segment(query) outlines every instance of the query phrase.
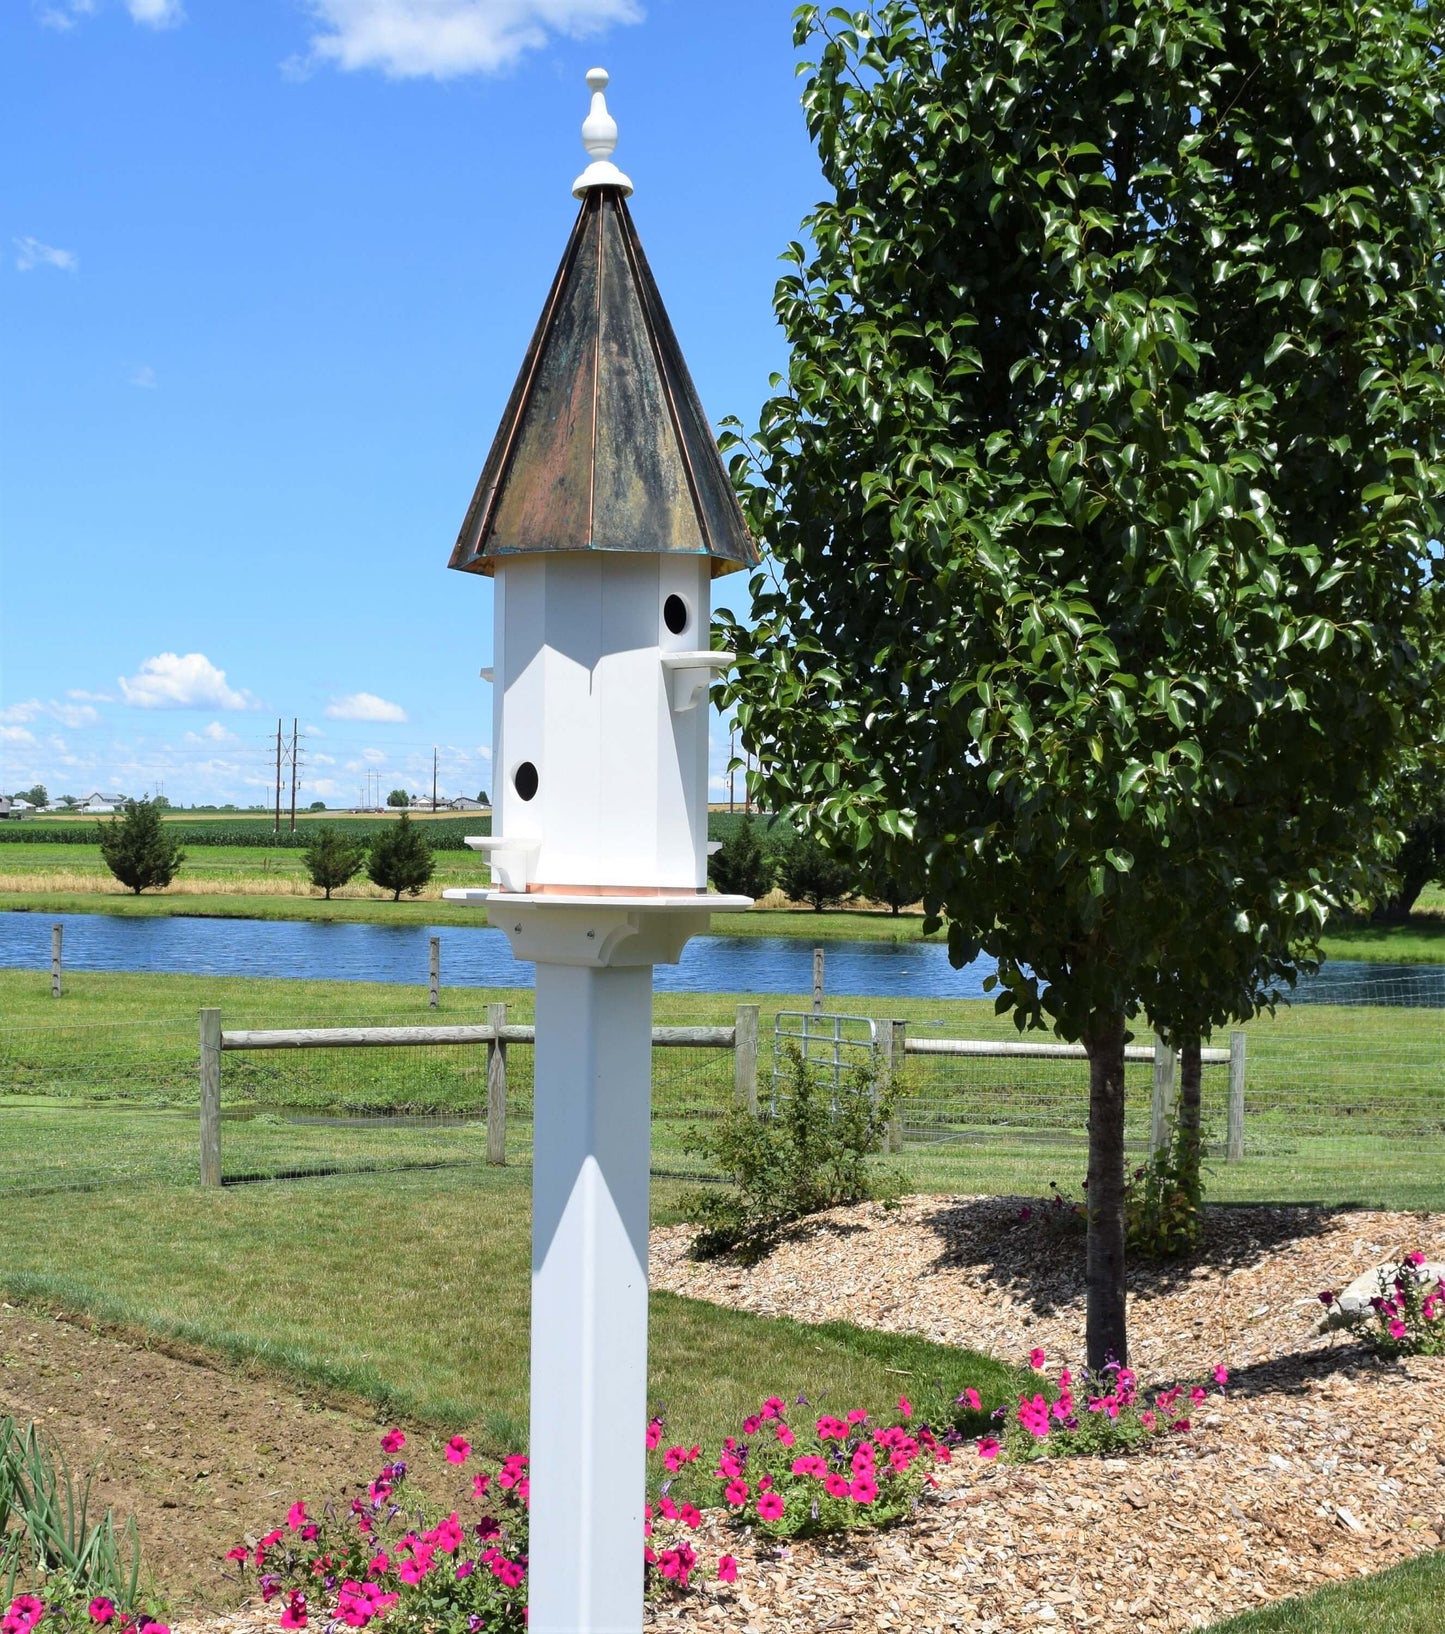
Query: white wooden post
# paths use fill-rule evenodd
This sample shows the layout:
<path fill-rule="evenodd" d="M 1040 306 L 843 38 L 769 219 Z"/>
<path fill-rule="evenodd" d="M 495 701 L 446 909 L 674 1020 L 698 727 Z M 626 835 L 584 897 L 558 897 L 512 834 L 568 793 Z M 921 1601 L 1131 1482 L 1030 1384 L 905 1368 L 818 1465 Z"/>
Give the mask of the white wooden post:
<path fill-rule="evenodd" d="M 62 994 L 62 964 L 63 924 L 55 922 L 52 926 L 51 941 L 51 998 L 60 998 Z"/>
<path fill-rule="evenodd" d="M 1245 1136 L 1244 1129 L 1245 1111 L 1246 1033 L 1241 1030 L 1233 1030 L 1230 1034 L 1229 1077 L 1229 1092 L 1226 1153 L 1228 1162 L 1241 1161 L 1245 1154 Z"/>
<path fill-rule="evenodd" d="M 439 1002 L 440 946 L 440 937 L 433 936 L 429 940 L 429 1008 L 434 1009 L 438 1008 Z"/>
<path fill-rule="evenodd" d="M 813 950 L 813 979 L 812 1012 L 820 1015 L 823 1011 L 824 993 L 824 976 L 825 960 L 824 949 L 820 947 Z"/>
<path fill-rule="evenodd" d="M 645 1459 L 652 967 L 590 968 L 539 963 L 536 969 L 530 1463 L 533 1498 L 530 1516 L 529 1628 L 536 1634 L 629 1634 L 641 1628 Z"/>
<path fill-rule="evenodd" d="M 879 1041 L 883 1084 L 891 1088 L 897 1075 L 903 1071 L 906 1048 L 906 1021 L 894 1019 L 883 1023 Z M 896 1113 L 889 1123 L 885 1139 L 885 1152 L 900 1153 L 904 1150 L 902 1116 Z"/>
<path fill-rule="evenodd" d="M 1149 1149 L 1151 1157 L 1159 1152 L 1167 1143 L 1169 1121 L 1174 1112 L 1176 1050 L 1156 1030 L 1154 1038 L 1153 1084 Z"/>
<path fill-rule="evenodd" d="M 221 1184 L 220 1143 L 220 1116 L 222 1011 L 218 1008 L 205 1008 L 200 1011 L 200 1185 L 207 1188 L 219 1188 Z"/>
<path fill-rule="evenodd" d="M 496 1035 L 487 1047 L 487 1163 L 493 1166 L 505 1166 L 506 1084 L 506 1045 L 500 1035 L 506 1024 L 507 1006 L 505 1002 L 496 1002 L 488 1004 L 488 1023 Z"/>
<path fill-rule="evenodd" d="M 754 1116 L 758 1113 L 757 1077 L 760 1006 L 756 1004 L 739 1004 L 736 1009 L 734 1055 L 734 1097 L 736 1106 L 745 1108 Z"/>

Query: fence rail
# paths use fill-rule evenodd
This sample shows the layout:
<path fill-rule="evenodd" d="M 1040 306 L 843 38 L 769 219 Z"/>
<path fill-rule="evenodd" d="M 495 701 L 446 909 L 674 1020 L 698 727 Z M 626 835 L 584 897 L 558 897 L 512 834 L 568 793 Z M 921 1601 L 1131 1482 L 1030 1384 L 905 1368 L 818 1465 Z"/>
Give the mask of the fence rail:
<path fill-rule="evenodd" d="M 216 1017 L 202 1053 L 210 1067 L 198 1074 L 196 1017 L 61 1021 L 42 1026 L 0 1026 L 0 1196 L 134 1184 L 196 1184 L 201 1088 L 213 1071 L 218 1083 L 204 1094 L 210 1183 L 306 1174 L 374 1174 L 459 1165 L 524 1164 L 530 1159 L 534 1033 L 497 1001 L 453 1011 L 459 1026 L 437 1027 L 424 995 L 415 1012 L 378 1011 L 344 1027 L 298 1010 Z M 1445 990 L 1379 973 L 1341 972 L 1331 985 L 1203 1052 L 1202 1110 L 1211 1197 L 1218 1200 L 1347 1201 L 1393 1207 L 1445 1207 Z M 1051 1180 L 1076 1188 L 1087 1163 L 1087 1070 L 1079 1047 L 1019 1036 L 983 1003 L 942 1011 L 917 1001 L 906 1024 L 885 1003 L 851 1005 L 873 1019 L 873 1070 L 902 1089 L 887 1141 L 918 1189 L 1039 1195 Z M 753 1003 L 697 1019 L 731 1025 L 659 1025 L 654 1036 L 652 1158 L 655 1175 L 704 1176 L 710 1171 L 695 1142 L 732 1107 L 768 1105 L 774 1011 Z M 1139 1038 L 1126 1058 L 1126 1141 L 1132 1154 L 1146 1154 L 1166 1138 L 1175 1105 L 1177 1067 L 1168 1048 Z M 693 1021 L 696 1012 L 668 1011 L 660 999 L 662 1022 Z M 809 1029 L 832 1030 L 826 1016 L 810 1018 Z"/>

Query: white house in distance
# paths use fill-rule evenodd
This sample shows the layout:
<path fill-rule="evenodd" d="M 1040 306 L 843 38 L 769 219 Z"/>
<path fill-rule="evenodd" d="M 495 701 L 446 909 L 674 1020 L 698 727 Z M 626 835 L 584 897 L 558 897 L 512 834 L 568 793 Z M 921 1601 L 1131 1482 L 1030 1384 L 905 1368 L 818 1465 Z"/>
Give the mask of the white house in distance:
<path fill-rule="evenodd" d="M 98 792 L 93 792 L 81 799 L 73 809 L 82 812 L 95 815 L 111 814 L 123 808 L 128 797 L 122 794 L 106 794 Z"/>

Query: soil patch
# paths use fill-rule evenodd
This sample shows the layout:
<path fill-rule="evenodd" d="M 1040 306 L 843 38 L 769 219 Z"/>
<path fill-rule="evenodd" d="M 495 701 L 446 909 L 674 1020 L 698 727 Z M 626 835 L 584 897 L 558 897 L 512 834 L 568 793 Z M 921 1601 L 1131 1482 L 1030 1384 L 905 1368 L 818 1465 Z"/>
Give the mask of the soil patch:
<path fill-rule="evenodd" d="M 97 1468 L 91 1502 L 137 1522 L 145 1568 L 176 1607 L 225 1607 L 241 1600 L 241 1586 L 223 1556 L 233 1544 L 271 1529 L 295 1499 L 341 1496 L 365 1481 L 381 1461 L 377 1422 L 366 1410 L 188 1350 L 93 1326 L 80 1317 L 46 1314 L 33 1306 L 0 1305 L 0 1413 L 41 1424 L 59 1446 L 73 1473 Z M 434 1432 L 403 1423 L 419 1488 L 446 1468 Z"/>

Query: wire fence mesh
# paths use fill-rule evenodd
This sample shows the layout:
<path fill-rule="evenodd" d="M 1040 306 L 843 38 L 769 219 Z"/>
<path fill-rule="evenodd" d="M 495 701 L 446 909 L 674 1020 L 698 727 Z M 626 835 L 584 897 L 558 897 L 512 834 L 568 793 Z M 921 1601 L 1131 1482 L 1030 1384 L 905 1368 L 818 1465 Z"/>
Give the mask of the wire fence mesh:
<path fill-rule="evenodd" d="M 1366 977 L 1321 977 L 1290 1007 L 1249 1026 L 1242 1160 L 1225 1160 L 1229 1069 L 1206 1065 L 1202 1092 L 1210 1197 L 1216 1200 L 1347 1201 L 1402 1207 L 1445 1207 L 1445 974 L 1377 971 Z M 222 1175 L 225 1182 L 366 1171 L 378 1174 L 486 1161 L 487 1067 L 485 1045 L 227 1052 L 221 1076 Z M 144 1021 L 0 1028 L 0 1194 L 142 1183 L 196 1184 L 198 1168 L 198 1030 L 194 1015 Z M 1087 1067 L 1081 1060 L 909 1055 L 905 1056 L 901 1115 L 909 1180 L 920 1189 L 1042 1195 L 1051 1181 L 1077 1196 L 1086 1166 Z M 654 1050 L 652 1164 L 657 1176 L 701 1178 L 713 1171 L 692 1145 L 735 1103 L 734 1059 L 731 1050 L 671 1047 Z M 526 1164 L 532 1152 L 532 1048 L 512 1043 L 507 1049 L 506 1161 Z M 1147 1059 L 1127 1066 L 1126 1136 L 1130 1153 L 1142 1159 L 1149 1139 L 1152 1069 Z M 325 1026 L 326 1016 L 228 1016 L 226 1025 Z M 370 1026 L 414 1025 L 415 1012 L 366 1018 Z M 950 1033 L 987 1033 L 981 1006 L 978 1025 L 942 1024 Z M 758 1087 L 766 1107 L 772 1066 L 764 1054 Z M 731 1024 L 732 1008 L 721 999 L 713 1022 Z M 909 1040 L 942 1030 L 915 1022 Z M 760 1027 L 767 1041 L 775 1019 L 765 1010 Z"/>

